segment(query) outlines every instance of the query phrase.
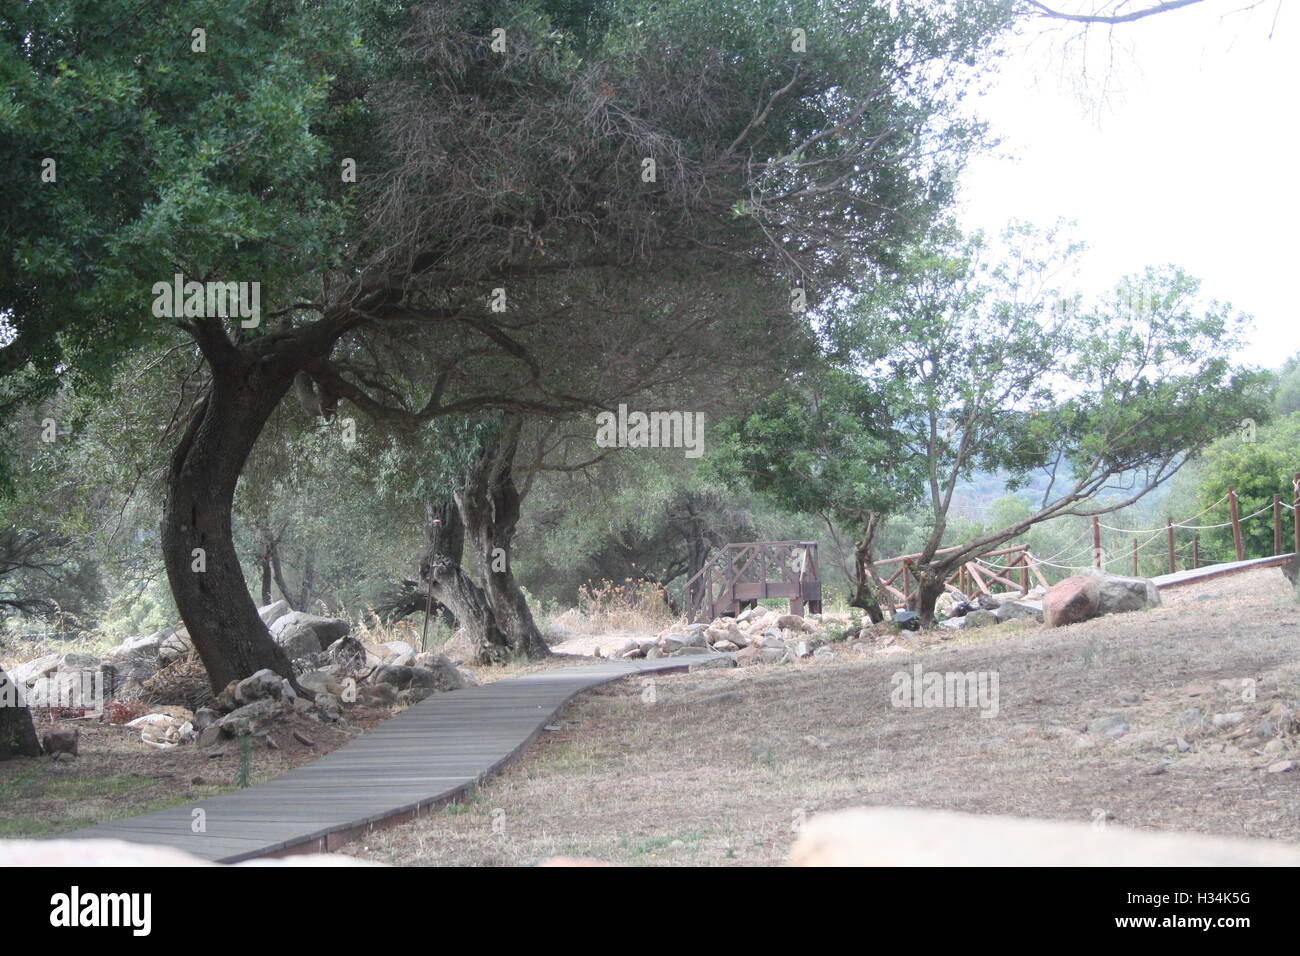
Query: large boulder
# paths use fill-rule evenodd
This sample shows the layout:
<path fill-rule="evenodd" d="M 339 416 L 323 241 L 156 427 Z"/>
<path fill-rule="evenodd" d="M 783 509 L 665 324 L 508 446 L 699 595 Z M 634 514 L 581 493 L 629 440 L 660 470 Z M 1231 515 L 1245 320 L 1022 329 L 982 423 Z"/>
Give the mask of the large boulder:
<path fill-rule="evenodd" d="M 112 673 L 111 693 L 114 697 L 130 699 L 142 696 L 144 692 L 143 684 L 159 671 L 159 649 L 166 638 L 172 633 L 169 629 L 150 635 L 130 637 L 106 653 L 103 660 Z"/>
<path fill-rule="evenodd" d="M 175 632 L 170 628 L 147 635 L 129 637 L 106 653 L 105 660 L 115 664 L 128 660 L 138 660 L 156 663 L 162 643 Z"/>
<path fill-rule="evenodd" d="M 287 601 L 282 599 L 266 606 L 259 608 L 258 612 L 261 619 L 268 627 L 280 618 L 292 612 L 292 608 Z"/>
<path fill-rule="evenodd" d="M 346 636 L 338 639 L 328 647 L 326 653 L 330 663 L 346 671 L 354 671 L 363 669 L 367 664 L 368 654 L 364 645 L 354 637 Z"/>
<path fill-rule="evenodd" d="M 50 654 L 13 667 L 8 672 L 9 679 L 16 685 L 25 689 L 38 680 L 49 676 L 57 671 L 63 655 L 55 654 Z"/>
<path fill-rule="evenodd" d="M 347 620 L 323 617 L 302 612 L 292 612 L 279 618 L 270 626 L 271 636 L 286 652 L 291 659 L 319 653 L 325 650 L 338 639 L 347 635 L 351 625 Z"/>
<path fill-rule="evenodd" d="M 264 699 L 281 700 L 295 696 L 287 681 L 270 669 L 261 669 L 250 676 L 238 682 L 234 692 L 235 700 L 242 705 Z"/>
<path fill-rule="evenodd" d="M 425 653 L 418 656 L 419 666 L 385 665 L 377 669 L 372 679 L 376 683 L 388 684 L 399 689 L 414 687 L 426 688 L 433 692 L 442 692 L 462 689 L 465 685 L 464 678 L 451 660 L 442 654 Z"/>
<path fill-rule="evenodd" d="M 158 651 L 158 660 L 162 663 L 166 664 L 188 656 L 194 651 L 193 643 L 186 629 L 178 629 L 169 634 L 161 641 Z"/>
<path fill-rule="evenodd" d="M 1152 580 L 1145 578 L 1123 576 L 1109 573 L 1096 569 L 1086 569 L 1080 574 L 1096 582 L 1099 596 L 1098 614 L 1122 613 L 1140 610 L 1161 605 L 1161 598 L 1158 589 Z"/>
<path fill-rule="evenodd" d="M 93 655 L 82 653 L 69 653 L 61 656 L 56 670 L 60 672 L 95 671 L 100 668 L 101 660 Z"/>
<path fill-rule="evenodd" d="M 227 735 L 236 737 L 250 735 L 257 735 L 265 732 L 285 710 L 284 706 L 280 701 L 267 697 L 252 702 L 238 708 L 218 720 L 212 725 Z"/>
<path fill-rule="evenodd" d="M 1003 601 L 993 613 L 1000 623 L 1012 620 L 1029 618 L 1041 622 L 1044 615 L 1042 603 L 1038 601 L 1026 600 Z"/>
<path fill-rule="evenodd" d="M 303 688 L 316 694 L 327 693 L 341 698 L 344 693 L 344 685 L 337 676 L 321 670 L 305 671 L 297 677 L 298 684 Z"/>
<path fill-rule="evenodd" d="M 1097 582 L 1090 577 L 1076 575 L 1064 579 L 1051 587 L 1043 599 L 1044 622 L 1050 627 L 1057 627 L 1085 621 L 1099 614 L 1100 597 Z"/>
<path fill-rule="evenodd" d="M 931 810 L 877 807 L 852 809 L 816 815 L 803 824 L 789 858 L 791 866 L 981 866 L 1180 866 L 1203 867 L 1232 866 L 1300 866 L 1300 848 L 1284 842 L 1213 837 L 1189 833 L 1140 831 L 1118 826 L 1097 827 L 1093 822 L 1054 821 Z"/>

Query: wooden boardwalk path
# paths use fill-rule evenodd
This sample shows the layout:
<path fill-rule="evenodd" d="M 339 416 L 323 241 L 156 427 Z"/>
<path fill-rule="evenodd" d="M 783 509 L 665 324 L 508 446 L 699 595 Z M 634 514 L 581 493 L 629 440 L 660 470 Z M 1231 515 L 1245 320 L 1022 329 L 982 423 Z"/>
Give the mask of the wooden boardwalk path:
<path fill-rule="evenodd" d="M 1154 577 L 1152 581 L 1160 588 L 1180 586 L 1206 580 L 1233 573 L 1260 568 L 1280 566 L 1292 558 L 1294 554 L 1281 555 L 1209 565 Z"/>
<path fill-rule="evenodd" d="M 65 839 L 115 839 L 172 847 L 210 861 L 232 863 L 257 857 L 331 851 L 379 824 L 401 823 L 457 797 L 490 776 L 526 747 L 564 704 L 584 690 L 631 675 L 679 671 L 706 660 L 728 655 L 713 654 L 652 660 L 613 661 L 555 669 L 432 696 L 327 755 L 266 782 L 193 803 L 89 827 L 61 836 Z"/>

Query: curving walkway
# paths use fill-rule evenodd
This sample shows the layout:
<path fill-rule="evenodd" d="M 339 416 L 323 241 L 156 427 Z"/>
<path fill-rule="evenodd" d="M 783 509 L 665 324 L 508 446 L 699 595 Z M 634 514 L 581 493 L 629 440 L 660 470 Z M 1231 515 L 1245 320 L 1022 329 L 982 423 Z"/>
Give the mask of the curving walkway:
<path fill-rule="evenodd" d="M 531 741 L 566 702 L 582 691 L 632 675 L 686 670 L 693 664 L 730 655 L 712 654 L 654 660 L 614 661 L 560 668 L 432 696 L 331 753 L 266 782 L 192 803 L 62 834 L 61 839 L 115 839 L 172 847 L 214 862 L 232 863 L 257 857 L 331 851 L 378 825 L 402 822 L 457 797 L 503 767 Z M 204 832 L 193 832 L 196 809 L 204 810 Z"/>

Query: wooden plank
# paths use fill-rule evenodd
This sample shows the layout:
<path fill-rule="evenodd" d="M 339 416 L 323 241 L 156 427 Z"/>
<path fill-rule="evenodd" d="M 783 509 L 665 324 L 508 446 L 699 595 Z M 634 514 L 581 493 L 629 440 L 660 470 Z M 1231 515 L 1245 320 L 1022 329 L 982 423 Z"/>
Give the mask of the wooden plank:
<path fill-rule="evenodd" d="M 1204 566 L 1198 569 L 1188 569 L 1171 574 L 1163 575 L 1151 578 L 1158 588 L 1164 588 L 1184 585 L 1249 570 L 1280 566 L 1294 557 L 1294 553 Z"/>
<path fill-rule="evenodd" d="M 589 666 L 580 665 L 500 681 L 481 687 L 434 695 L 333 752 L 264 783 L 197 802 L 85 828 L 60 838 L 111 839 L 170 846 L 216 862 L 233 862 L 279 852 L 337 846 L 366 827 L 401 818 L 454 798 L 516 757 L 566 703 L 581 691 L 629 676 L 685 670 L 693 663 L 726 655 L 713 654 L 652 661 L 618 661 Z M 203 809 L 207 832 L 195 834 L 191 829 L 194 809 Z"/>

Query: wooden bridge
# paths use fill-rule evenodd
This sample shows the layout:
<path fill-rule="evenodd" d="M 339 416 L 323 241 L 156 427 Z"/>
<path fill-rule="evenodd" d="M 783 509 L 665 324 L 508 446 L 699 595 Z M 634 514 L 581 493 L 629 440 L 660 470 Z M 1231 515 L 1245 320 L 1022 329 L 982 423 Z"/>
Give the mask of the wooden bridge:
<path fill-rule="evenodd" d="M 959 566 L 945 582 L 945 588 L 969 598 L 977 594 L 992 594 L 992 585 L 998 584 L 1026 595 L 1032 586 L 1031 582 L 1047 588 L 1048 582 L 1039 569 L 1039 563 L 1033 557 L 1027 544 L 1019 544 L 987 552 Z M 874 562 L 880 574 L 896 563 L 897 567 L 887 578 L 882 576 L 880 581 L 885 591 L 904 606 L 909 606 L 918 579 L 912 564 L 922 556 L 918 553 L 899 556 Z M 958 546 L 935 551 L 936 557 L 959 550 Z M 991 559 L 1003 559 L 995 565 Z"/>
<path fill-rule="evenodd" d="M 711 620 L 722 615 L 736 616 L 745 608 L 765 598 L 789 599 L 791 614 L 820 613 L 822 604 L 821 584 L 818 572 L 816 542 L 771 541 L 729 544 L 717 551 L 687 583 L 688 618 L 692 623 Z"/>

